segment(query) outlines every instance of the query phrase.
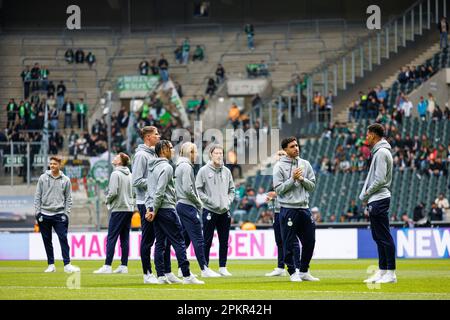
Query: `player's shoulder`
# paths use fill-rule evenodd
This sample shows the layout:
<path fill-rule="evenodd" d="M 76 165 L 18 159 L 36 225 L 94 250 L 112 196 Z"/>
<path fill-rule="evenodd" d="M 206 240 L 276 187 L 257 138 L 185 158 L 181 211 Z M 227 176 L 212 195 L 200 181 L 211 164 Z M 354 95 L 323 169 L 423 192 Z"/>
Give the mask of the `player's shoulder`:
<path fill-rule="evenodd" d="M 43 182 L 46 178 L 48 176 L 47 173 L 44 173 L 40 175 L 38 181 L 39 182 Z"/>

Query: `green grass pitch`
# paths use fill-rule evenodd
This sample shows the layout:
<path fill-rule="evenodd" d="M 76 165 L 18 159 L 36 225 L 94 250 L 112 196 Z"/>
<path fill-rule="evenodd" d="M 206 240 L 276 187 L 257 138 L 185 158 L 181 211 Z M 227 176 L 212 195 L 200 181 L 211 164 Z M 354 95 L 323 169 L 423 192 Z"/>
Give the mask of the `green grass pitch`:
<path fill-rule="evenodd" d="M 248 299 L 252 300 L 281 299 L 348 299 L 355 300 L 378 299 L 433 299 L 450 299 L 450 259 L 432 260 L 398 260 L 398 284 L 386 284 L 370 288 L 362 282 L 368 275 L 367 268 L 376 266 L 376 260 L 312 260 L 311 273 L 320 278 L 321 282 L 308 282 L 296 283 L 290 282 L 288 277 L 264 277 L 265 273 L 271 271 L 275 265 L 275 261 L 259 260 L 229 260 L 228 265 L 229 272 L 233 273 L 233 277 L 205 278 L 206 285 L 144 285 L 141 272 L 140 261 L 129 261 L 129 274 L 121 275 L 93 275 L 93 271 L 101 266 L 104 261 L 72 261 L 82 269 L 78 280 L 64 273 L 61 260 L 56 263 L 57 273 L 45 274 L 46 261 L 0 261 L 0 299 L 155 299 L 199 300 L 204 299 Z M 196 261 L 191 261 L 192 271 L 199 274 L 199 269 Z M 218 267 L 217 261 L 212 261 L 211 268 L 216 271 Z M 68 289 L 67 282 L 73 287 L 79 287 L 79 289 Z M 117 266 L 119 262 L 115 261 L 112 268 Z M 172 265 L 176 272 L 176 263 Z"/>

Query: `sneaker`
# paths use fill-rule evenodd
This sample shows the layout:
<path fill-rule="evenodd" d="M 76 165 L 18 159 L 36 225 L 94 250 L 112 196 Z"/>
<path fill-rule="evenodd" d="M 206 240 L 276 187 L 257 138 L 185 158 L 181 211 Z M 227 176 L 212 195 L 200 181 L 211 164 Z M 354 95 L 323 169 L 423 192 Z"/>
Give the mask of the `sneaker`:
<path fill-rule="evenodd" d="M 50 264 L 44 272 L 45 273 L 49 273 L 56 272 L 56 269 L 54 264 Z"/>
<path fill-rule="evenodd" d="M 192 276 L 186 277 L 184 277 L 182 283 L 185 284 L 205 284 L 205 282 L 197 279 L 197 278 L 191 275 Z"/>
<path fill-rule="evenodd" d="M 158 284 L 158 280 L 153 274 L 149 273 L 143 276 L 144 280 L 144 284 Z"/>
<path fill-rule="evenodd" d="M 80 272 L 80 268 L 72 265 L 70 264 L 68 264 L 64 266 L 64 272 L 69 273 Z"/>
<path fill-rule="evenodd" d="M 366 283 L 374 283 L 382 278 L 386 272 L 386 270 L 378 270 L 376 273 L 367 279 L 362 282 Z"/>
<path fill-rule="evenodd" d="M 374 283 L 397 283 L 397 278 L 395 272 L 395 271 L 388 270 L 381 278 Z"/>
<path fill-rule="evenodd" d="M 108 265 L 103 265 L 102 267 L 97 270 L 96 270 L 92 273 L 97 274 L 111 274 L 112 272 L 112 267 Z"/>
<path fill-rule="evenodd" d="M 223 276 L 231 276 L 233 275 L 229 272 L 228 271 L 226 267 L 220 267 L 219 270 L 219 274 Z"/>
<path fill-rule="evenodd" d="M 170 282 L 168 283 L 182 283 L 182 280 L 178 278 L 172 273 L 166 273 L 165 275 L 166 279 Z"/>
<path fill-rule="evenodd" d="M 161 276 L 157 278 L 157 282 L 155 283 L 160 284 L 170 284 L 171 282 L 170 283 L 166 276 Z"/>
<path fill-rule="evenodd" d="M 320 279 L 318 278 L 313 277 L 309 272 L 304 273 L 300 272 L 299 273 L 300 277 L 302 280 L 303 281 L 320 281 Z"/>
<path fill-rule="evenodd" d="M 180 278 L 184 277 L 183 276 L 181 268 L 178 268 L 178 277 Z M 190 275 L 196 277 L 197 277 L 197 275 L 192 273 L 191 271 Z"/>
<path fill-rule="evenodd" d="M 121 273 L 122 274 L 128 274 L 128 270 L 127 266 L 121 265 L 118 268 L 117 266 L 117 270 L 116 268 L 113 273 L 117 274 Z"/>
<path fill-rule="evenodd" d="M 268 273 L 267 273 L 264 275 L 268 277 L 281 276 L 285 276 L 286 274 L 285 270 L 281 268 L 275 268 L 272 272 Z"/>
<path fill-rule="evenodd" d="M 211 277 L 209 278 L 216 277 L 221 277 L 221 275 L 212 270 L 207 267 L 205 267 L 204 270 L 201 271 L 201 277 Z"/>
<path fill-rule="evenodd" d="M 295 282 L 302 282 L 302 278 L 300 277 L 300 273 L 298 272 L 296 272 L 291 275 L 290 276 L 290 281 Z"/>

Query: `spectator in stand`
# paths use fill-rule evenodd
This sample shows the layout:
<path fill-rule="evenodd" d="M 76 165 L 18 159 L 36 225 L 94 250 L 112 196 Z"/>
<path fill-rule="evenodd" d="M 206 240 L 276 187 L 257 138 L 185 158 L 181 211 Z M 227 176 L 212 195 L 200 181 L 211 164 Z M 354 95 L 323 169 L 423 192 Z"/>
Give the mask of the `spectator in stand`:
<path fill-rule="evenodd" d="M 449 26 L 446 17 L 442 17 L 440 21 L 439 23 L 438 21 L 437 27 L 440 33 L 440 48 L 443 49 L 447 49 L 448 47 L 448 34 Z"/>
<path fill-rule="evenodd" d="M 19 104 L 18 111 L 19 121 L 23 120 L 26 124 L 27 120 L 27 111 L 25 107 L 24 101 L 22 99 Z"/>
<path fill-rule="evenodd" d="M 401 109 L 403 113 L 403 114 L 406 118 L 410 118 L 411 117 L 411 113 L 413 108 L 413 104 L 412 103 L 409 99 L 409 98 L 405 96 L 405 101 L 402 105 Z"/>
<path fill-rule="evenodd" d="M 163 54 L 161 54 L 160 59 L 158 63 L 158 65 L 160 72 L 161 78 L 164 84 L 165 83 L 169 80 L 169 74 L 168 70 L 169 64 L 167 60 L 165 58 Z"/>
<path fill-rule="evenodd" d="M 440 193 L 438 197 L 438 198 L 435 199 L 435 203 L 437 206 L 437 207 L 441 209 L 443 213 L 443 217 L 445 217 L 446 218 L 442 220 L 449 220 L 450 218 L 450 207 L 449 200 L 446 198 L 445 197 L 444 193 Z"/>
<path fill-rule="evenodd" d="M 427 108 L 428 115 L 428 119 L 431 119 L 433 115 L 435 110 L 436 104 L 435 100 L 432 94 L 433 93 L 428 93 Z"/>
<path fill-rule="evenodd" d="M 376 92 L 377 98 L 379 101 L 383 101 L 386 100 L 387 96 L 387 92 L 383 89 L 382 85 L 378 85 L 376 88 Z"/>
<path fill-rule="evenodd" d="M 185 38 L 185 39 L 182 44 L 182 63 L 184 64 L 188 64 L 189 60 L 190 48 L 190 43 L 189 38 Z"/>
<path fill-rule="evenodd" d="M 56 89 L 54 84 L 53 81 L 49 81 L 47 88 L 47 97 L 50 98 L 48 97 L 53 96 L 55 95 L 55 91 Z"/>
<path fill-rule="evenodd" d="M 46 66 L 44 66 L 40 69 L 39 74 L 40 72 L 40 76 L 39 78 L 41 82 L 40 89 L 43 90 L 47 91 L 48 87 L 49 79 L 48 81 L 50 71 L 48 70 Z"/>
<path fill-rule="evenodd" d="M 359 206 L 357 205 L 355 200 L 353 199 L 351 202 L 346 214 L 345 213 L 345 217 L 350 223 L 352 220 L 357 221 L 362 218 L 361 216 L 361 212 Z"/>
<path fill-rule="evenodd" d="M 145 76 L 147 76 L 149 71 L 149 65 L 148 61 L 144 60 L 139 64 L 139 69 L 140 75 Z"/>
<path fill-rule="evenodd" d="M 24 92 L 24 98 L 27 100 L 30 94 L 30 88 L 31 74 L 30 68 L 29 66 L 25 66 L 27 67 L 22 71 L 21 76 L 23 82 Z"/>
<path fill-rule="evenodd" d="M 368 98 L 367 106 L 368 118 L 371 119 L 376 119 L 378 115 L 378 111 L 379 105 L 375 96 L 370 96 L 372 97 Z"/>
<path fill-rule="evenodd" d="M 360 108 L 359 101 L 354 101 L 349 104 L 348 113 L 348 122 L 352 122 L 356 120 L 359 120 L 360 110 Z"/>
<path fill-rule="evenodd" d="M 207 96 L 208 94 L 210 98 L 214 95 L 217 88 L 216 84 L 213 78 L 209 78 L 207 85 L 206 91 L 205 93 Z"/>
<path fill-rule="evenodd" d="M 57 87 L 57 106 L 60 112 L 64 103 L 65 97 L 66 88 L 63 81 L 61 80 Z"/>
<path fill-rule="evenodd" d="M 84 51 L 82 49 L 78 49 L 75 53 L 75 60 L 76 64 L 80 64 L 84 63 L 85 57 Z"/>
<path fill-rule="evenodd" d="M 31 90 L 34 91 L 39 90 L 40 69 L 40 68 L 38 63 L 35 63 L 33 67 L 30 72 L 31 72 L 32 87 Z"/>
<path fill-rule="evenodd" d="M 448 105 L 448 103 L 446 103 L 446 106 L 444 110 L 444 120 L 450 121 L 450 109 Z"/>
<path fill-rule="evenodd" d="M 257 224 L 273 225 L 273 215 L 272 211 L 268 210 L 265 210 L 261 212 L 258 221 L 257 219 Z"/>
<path fill-rule="evenodd" d="M 319 113 L 319 122 L 324 122 L 325 117 L 324 116 L 325 104 L 325 100 L 324 98 L 319 91 L 316 91 L 314 96 L 313 103 L 313 107 L 316 112 Z"/>
<path fill-rule="evenodd" d="M 330 90 L 328 93 L 327 97 L 325 99 L 325 121 L 327 122 L 331 122 L 332 116 L 332 112 L 334 105 L 334 100 L 333 91 Z"/>
<path fill-rule="evenodd" d="M 150 70 L 153 76 L 154 75 L 159 75 L 159 69 L 156 62 L 156 59 L 152 59 L 150 63 Z"/>
<path fill-rule="evenodd" d="M 183 92 L 181 84 L 177 81 L 175 81 L 174 84 L 175 89 L 177 92 L 180 98 L 183 98 L 184 94 L 183 96 Z"/>
<path fill-rule="evenodd" d="M 442 221 L 443 219 L 443 210 L 440 208 L 438 206 L 435 202 L 433 202 L 429 213 L 429 217 L 431 221 Z"/>
<path fill-rule="evenodd" d="M 84 130 L 85 127 L 86 129 L 86 120 L 88 113 L 88 107 L 83 98 L 80 98 L 80 102 L 76 104 L 76 109 L 78 124 L 79 129 Z"/>
<path fill-rule="evenodd" d="M 198 61 L 203 61 L 204 59 L 204 49 L 199 45 L 197 45 L 195 50 L 193 54 L 193 61 L 200 60 Z"/>
<path fill-rule="evenodd" d="M 175 50 L 174 49 L 174 53 L 175 61 L 179 64 L 181 64 L 183 60 L 182 47 L 183 46 L 177 46 Z"/>
<path fill-rule="evenodd" d="M 88 64 L 90 69 L 91 69 L 93 65 L 94 65 L 96 61 L 96 57 L 92 52 L 88 52 L 88 55 L 86 57 L 86 61 Z"/>
<path fill-rule="evenodd" d="M 70 47 L 69 49 L 67 49 L 64 56 L 67 63 L 72 64 L 74 62 L 74 58 L 75 56 L 73 51 Z"/>
<path fill-rule="evenodd" d="M 425 211 L 424 213 L 425 208 L 425 204 L 422 202 L 421 202 L 414 208 L 413 215 L 413 220 L 414 222 L 418 222 L 419 221 L 425 217 Z"/>
<path fill-rule="evenodd" d="M 57 108 L 53 106 L 50 110 L 50 114 L 49 118 L 51 126 L 51 129 L 56 130 L 58 130 L 59 114 L 59 112 Z"/>
<path fill-rule="evenodd" d="M 409 68 L 409 80 L 410 84 L 414 85 L 418 80 L 416 76 L 417 74 L 416 67 L 414 66 L 410 67 L 412 68 L 407 67 Z"/>
<path fill-rule="evenodd" d="M 256 196 L 255 201 L 256 206 L 259 210 L 260 207 L 266 207 L 267 209 L 267 204 L 266 200 L 267 196 L 263 187 L 260 187 Z"/>
<path fill-rule="evenodd" d="M 248 49 L 252 51 L 255 49 L 254 44 L 254 26 L 251 24 L 246 24 L 244 28 L 244 32 L 246 33 L 247 39 Z"/>
<path fill-rule="evenodd" d="M 313 207 L 311 210 L 312 217 L 316 223 L 321 223 L 322 221 L 322 217 L 320 211 L 318 207 Z"/>
<path fill-rule="evenodd" d="M 409 218 L 408 214 L 406 212 L 404 213 L 403 213 L 401 217 L 401 221 L 404 223 L 403 227 L 406 228 L 413 228 L 414 226 L 414 222 L 413 220 Z"/>
<path fill-rule="evenodd" d="M 15 124 L 16 119 L 16 115 L 18 111 L 18 107 L 14 99 L 10 99 L 9 102 L 6 107 L 7 115 L 7 120 L 8 118 L 7 125 L 7 129 L 13 128 Z"/>
<path fill-rule="evenodd" d="M 406 84 L 408 81 L 409 80 L 407 74 L 407 70 L 404 66 L 403 68 L 400 68 L 398 77 L 397 79 L 400 84 Z"/>
<path fill-rule="evenodd" d="M 234 220 L 240 223 L 246 220 L 245 218 L 254 206 L 255 205 L 254 201 L 250 200 L 247 195 L 245 195 L 239 204 L 238 208 L 234 211 L 233 216 Z"/>
<path fill-rule="evenodd" d="M 234 129 L 236 130 L 239 125 L 240 111 L 237 105 L 233 102 L 228 115 L 228 119 L 232 124 Z"/>
<path fill-rule="evenodd" d="M 225 77 L 225 70 L 221 64 L 218 64 L 218 65 L 215 72 L 216 77 L 216 81 L 218 85 L 222 83 L 224 81 Z"/>
<path fill-rule="evenodd" d="M 73 129 L 72 118 L 72 114 L 75 109 L 75 107 L 71 100 L 65 100 L 65 101 L 62 107 L 63 112 L 65 112 L 64 129 L 65 129 L 69 127 L 72 129 Z"/>
<path fill-rule="evenodd" d="M 360 114 L 359 118 L 362 119 L 367 119 L 368 115 L 367 109 L 368 97 L 368 96 L 361 91 L 359 93 L 360 98 L 359 103 Z"/>
<path fill-rule="evenodd" d="M 436 105 L 435 109 L 432 115 L 432 120 L 434 121 L 438 121 L 442 120 L 443 116 L 443 112 L 442 111 L 438 105 Z"/>
<path fill-rule="evenodd" d="M 56 100 L 55 100 L 53 95 L 50 95 L 47 100 L 47 104 L 49 108 L 50 109 L 54 107 L 58 108 L 57 107 L 56 104 Z M 59 109 L 58 111 L 60 111 Z"/>
<path fill-rule="evenodd" d="M 423 95 L 422 97 L 421 95 L 420 100 L 417 106 L 418 113 L 421 120 L 425 121 L 426 119 L 428 106 L 428 102 L 426 100 L 425 101 Z"/>

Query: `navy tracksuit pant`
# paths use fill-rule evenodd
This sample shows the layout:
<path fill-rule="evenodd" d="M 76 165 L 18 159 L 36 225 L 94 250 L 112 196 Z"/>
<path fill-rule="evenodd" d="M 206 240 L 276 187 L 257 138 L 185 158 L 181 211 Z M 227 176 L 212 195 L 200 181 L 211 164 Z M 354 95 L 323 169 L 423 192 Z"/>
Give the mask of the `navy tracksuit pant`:
<path fill-rule="evenodd" d="M 120 235 L 121 255 L 121 265 L 127 266 L 128 261 L 129 249 L 129 242 L 131 222 L 133 212 L 112 212 L 110 217 L 108 229 L 107 244 L 105 265 L 111 266 L 113 260 L 115 248 L 117 241 Z"/>
<path fill-rule="evenodd" d="M 295 271 L 294 258 L 293 260 L 294 244 L 299 238 L 302 245 L 300 265 L 300 272 L 308 272 L 310 262 L 312 258 L 315 245 L 315 223 L 310 210 L 308 209 L 301 209 L 283 208 L 282 206 L 280 213 L 280 224 L 282 236 L 284 255 L 284 261 L 288 268 L 289 275 L 292 275 Z"/>
<path fill-rule="evenodd" d="M 67 214 L 59 214 L 52 216 L 43 215 L 41 212 L 36 217 L 42 237 L 44 244 L 48 262 L 48 264 L 54 264 L 54 254 L 52 242 L 52 228 L 54 229 L 58 237 L 61 249 L 64 265 L 70 264 L 70 250 L 67 237 L 69 220 Z"/>
<path fill-rule="evenodd" d="M 396 270 L 396 250 L 394 241 L 390 232 L 389 223 L 389 214 L 390 198 L 379 200 L 368 203 L 369 216 L 372 236 L 377 245 L 379 260 L 379 270 Z"/>
<path fill-rule="evenodd" d="M 205 258 L 204 243 L 202 228 L 199 211 L 193 206 L 181 203 L 177 203 L 176 210 L 183 226 L 185 243 L 186 249 L 187 249 L 192 241 L 196 257 L 201 270 L 208 266 Z"/>
<path fill-rule="evenodd" d="M 276 244 L 278 249 L 278 265 L 277 263 L 278 268 L 285 269 L 283 244 L 280 223 L 280 214 L 276 212 L 274 214 L 274 221 L 273 226 L 275 237 Z M 293 254 L 294 258 L 294 262 L 295 268 L 300 268 L 300 247 L 298 239 L 296 240 L 298 241 L 294 241 Z"/>
<path fill-rule="evenodd" d="M 209 264 L 209 259 L 210 251 L 213 239 L 214 231 L 216 228 L 218 233 L 219 243 L 219 267 L 226 267 L 227 258 L 228 250 L 228 245 L 230 229 L 231 221 L 231 216 L 229 212 L 223 214 L 219 214 L 203 209 L 202 219 L 203 221 L 203 232 L 205 243 L 205 257 L 208 266 Z"/>
<path fill-rule="evenodd" d="M 167 272 L 165 269 L 165 263 L 164 259 L 165 253 L 171 246 L 167 247 L 167 240 L 169 240 L 175 250 L 178 264 L 182 271 L 183 277 L 187 277 L 190 276 L 189 261 L 187 260 L 185 242 L 183 235 L 183 229 L 177 213 L 174 209 L 168 209 L 162 208 L 157 211 L 154 221 L 155 241 L 156 239 L 155 248 L 155 266 L 158 277 L 163 275 Z"/>
<path fill-rule="evenodd" d="M 150 222 L 145 219 L 146 209 L 145 204 L 138 204 L 137 206 L 140 213 L 141 219 L 141 229 L 142 233 L 141 238 L 140 254 L 143 271 L 143 274 L 152 273 L 151 262 L 151 248 L 155 241 L 154 223 Z M 170 273 L 171 271 L 170 241 L 168 242 L 166 248 L 164 257 L 164 261 L 166 273 Z"/>

